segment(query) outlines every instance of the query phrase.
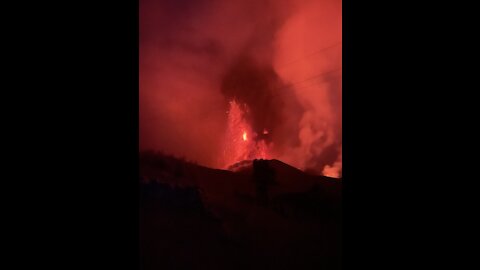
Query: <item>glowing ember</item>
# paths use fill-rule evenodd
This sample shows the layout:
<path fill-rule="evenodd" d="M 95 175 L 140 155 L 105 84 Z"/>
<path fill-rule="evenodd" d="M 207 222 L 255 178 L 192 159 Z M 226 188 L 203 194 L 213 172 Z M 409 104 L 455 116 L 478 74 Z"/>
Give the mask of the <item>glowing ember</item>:
<path fill-rule="evenodd" d="M 227 130 L 224 145 L 224 154 L 221 162 L 223 165 L 222 167 L 227 168 L 231 165 L 241 161 L 264 158 L 263 159 L 269 158 L 268 157 L 267 153 L 268 147 L 265 141 L 257 138 L 250 125 L 245 119 L 245 115 L 248 110 L 246 104 L 240 105 L 235 101 L 231 101 L 229 105 Z M 251 136 L 250 140 L 248 134 L 252 135 Z M 240 134 L 242 139 L 240 141 Z"/>

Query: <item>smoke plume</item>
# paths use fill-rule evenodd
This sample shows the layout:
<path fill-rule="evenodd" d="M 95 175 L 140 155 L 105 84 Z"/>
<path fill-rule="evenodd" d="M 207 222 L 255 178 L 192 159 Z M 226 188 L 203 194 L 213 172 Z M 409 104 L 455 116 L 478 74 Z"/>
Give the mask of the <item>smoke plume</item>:
<path fill-rule="evenodd" d="M 185 157 L 211 167 L 224 168 L 230 160 L 226 161 L 225 154 L 231 152 L 225 141 L 238 133 L 238 142 L 258 148 L 260 144 L 268 158 L 276 158 L 302 169 L 334 176 L 341 176 L 341 105 L 341 1 L 333 0 L 234 0 L 230 1 L 208 0 L 140 0 L 140 150 L 153 149 Z M 232 129 L 231 102 L 243 107 L 241 124 L 246 123 L 249 127 Z M 241 139 L 246 129 L 248 140 Z"/>

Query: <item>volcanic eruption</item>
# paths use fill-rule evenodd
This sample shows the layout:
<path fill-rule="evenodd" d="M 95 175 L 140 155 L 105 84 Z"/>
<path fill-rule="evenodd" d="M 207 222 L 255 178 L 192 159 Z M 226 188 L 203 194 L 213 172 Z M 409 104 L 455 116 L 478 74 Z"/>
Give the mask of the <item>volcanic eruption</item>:
<path fill-rule="evenodd" d="M 341 83 L 342 76 L 341 31 L 341 0 L 264 0 L 206 1 L 140 0 L 140 149 L 161 151 L 195 161 L 204 166 L 223 169 L 241 161 L 261 158 L 281 160 L 298 168 L 318 174 L 341 177 L 342 166 Z"/>
<path fill-rule="evenodd" d="M 140 152 L 140 197 L 139 233 L 141 269 L 341 269 L 342 121 L 342 0 L 140 0 L 139 76 Z"/>

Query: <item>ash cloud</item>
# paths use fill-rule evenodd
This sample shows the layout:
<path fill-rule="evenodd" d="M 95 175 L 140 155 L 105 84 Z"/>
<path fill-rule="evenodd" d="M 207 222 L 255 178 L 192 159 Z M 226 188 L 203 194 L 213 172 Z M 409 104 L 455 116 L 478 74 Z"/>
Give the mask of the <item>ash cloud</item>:
<path fill-rule="evenodd" d="M 333 167 L 341 173 L 341 46 L 331 46 L 341 42 L 341 2 L 325 0 L 315 1 L 271 0 L 266 1 L 240 0 L 230 1 L 140 0 L 140 150 L 154 149 L 185 157 L 207 166 L 218 167 L 217 158 L 222 151 L 221 141 L 226 131 L 228 103 L 233 98 L 249 107 L 247 115 L 253 130 L 260 134 L 264 128 L 270 132 L 262 138 L 273 144 L 271 156 L 303 169 L 310 169 L 318 173 L 331 172 Z M 311 53 L 328 46 L 332 48 L 315 54 Z"/>

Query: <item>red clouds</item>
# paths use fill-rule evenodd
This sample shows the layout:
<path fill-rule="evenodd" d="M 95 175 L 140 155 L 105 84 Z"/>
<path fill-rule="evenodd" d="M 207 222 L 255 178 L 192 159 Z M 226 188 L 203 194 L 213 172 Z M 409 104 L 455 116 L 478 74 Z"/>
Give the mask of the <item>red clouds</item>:
<path fill-rule="evenodd" d="M 320 0 L 316 1 L 262 1 L 254 0 L 208 1 L 140 0 L 140 148 L 159 150 L 179 155 L 211 167 L 224 167 L 220 158 L 225 151 L 225 139 L 228 135 L 228 118 L 229 102 L 235 100 L 246 105 L 245 119 L 252 131 L 252 136 L 247 135 L 248 140 L 262 141 L 269 145 L 269 158 L 280 159 L 297 167 L 332 174 L 341 170 L 341 1 Z M 253 133 L 261 135 L 254 138 Z"/>

